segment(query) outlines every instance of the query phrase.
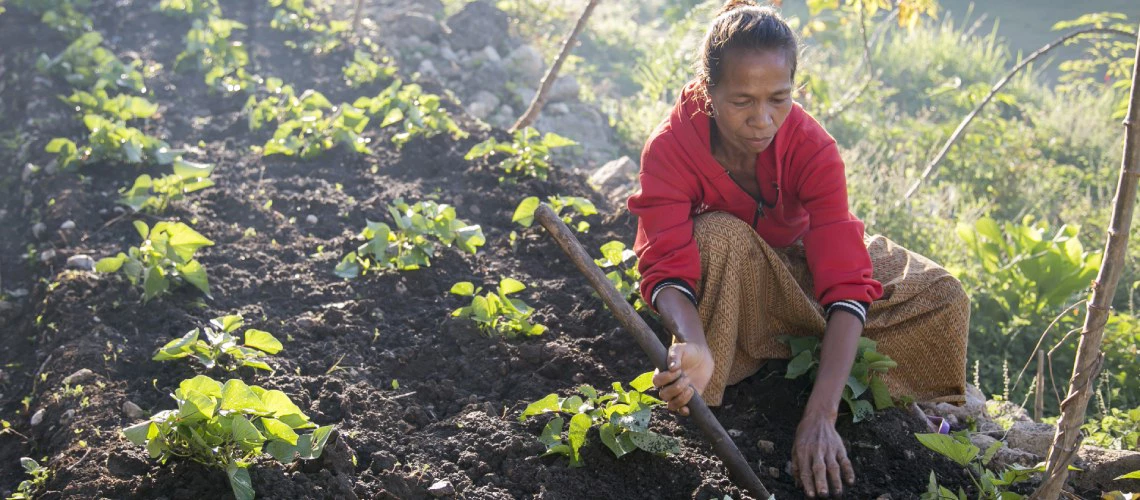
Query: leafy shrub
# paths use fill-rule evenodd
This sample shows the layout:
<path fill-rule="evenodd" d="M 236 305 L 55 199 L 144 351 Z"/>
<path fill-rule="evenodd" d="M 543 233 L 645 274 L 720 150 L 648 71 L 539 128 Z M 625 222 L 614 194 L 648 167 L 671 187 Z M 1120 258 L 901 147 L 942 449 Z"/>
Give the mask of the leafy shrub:
<path fill-rule="evenodd" d="M 360 154 L 370 154 L 371 150 L 366 145 L 370 140 L 360 135 L 369 122 L 369 117 L 365 116 L 362 110 L 347 104 L 336 107 L 321 93 L 310 89 L 297 96 L 291 86 L 282 84 L 281 79 L 269 78 L 266 82 L 266 89 L 271 94 L 259 101 L 252 95 L 244 106 L 251 130 L 258 130 L 266 123 L 277 122 L 277 127 L 273 136 L 262 148 L 262 154 L 266 156 L 277 154 L 312 158 L 343 143 Z"/>
<path fill-rule="evenodd" d="M 320 456 L 332 430 L 331 426 L 317 427 L 284 392 L 248 385 L 240 380 L 230 379 L 223 384 L 206 376 L 199 375 L 182 381 L 172 395 L 179 409 L 159 412 L 148 420 L 124 429 L 123 435 L 136 446 L 145 446 L 150 456 L 164 464 L 172 457 L 191 460 L 207 466 L 225 470 L 235 497 L 240 500 L 252 500 L 254 495 L 248 468 L 252 461 L 264 452 L 284 463 L 292 462 L 295 458 L 312 459 Z M 301 435 L 296 431 L 314 429 L 312 433 Z"/>
<path fill-rule="evenodd" d="M 458 282 L 451 288 L 450 293 L 463 297 L 471 297 L 470 305 L 453 310 L 452 316 L 471 320 L 477 324 L 481 330 L 489 334 L 495 333 L 512 339 L 520 334 L 528 336 L 542 335 L 547 329 L 544 325 L 531 323 L 529 319 L 535 310 L 520 299 L 513 299 L 508 296 L 527 288 L 522 283 L 511 278 L 502 278 L 496 292 L 489 292 L 483 295 L 479 295 L 483 288 L 477 288 L 470 282 Z"/>
<path fill-rule="evenodd" d="M 624 243 L 615 240 L 602 245 L 600 249 L 603 257 L 595 260 L 596 265 L 605 270 L 612 268 L 606 275 L 622 295 L 633 304 L 636 310 L 640 311 L 648 309 L 647 305 L 640 295 L 640 283 L 641 275 L 638 269 L 638 260 L 634 251 L 626 248 Z"/>
<path fill-rule="evenodd" d="M 554 212 L 568 225 L 583 233 L 588 231 L 591 226 L 588 222 L 581 220 L 574 224 L 575 214 L 583 218 L 598 213 L 596 208 L 590 200 L 580 197 L 554 195 L 547 197 L 548 202 Z M 532 196 L 522 200 L 517 207 L 512 217 L 512 221 L 525 228 L 530 228 L 534 221 L 534 213 L 539 205 L 539 198 Z M 569 213 L 563 215 L 563 209 L 569 209 Z"/>
<path fill-rule="evenodd" d="M 460 139 L 469 135 L 460 128 L 443 107 L 440 96 L 426 92 L 417 84 L 404 84 L 401 80 L 396 80 L 377 96 L 373 98 L 359 98 L 352 105 L 356 107 L 367 110 L 368 115 L 384 117 L 380 124 L 381 128 L 395 126 L 402 131 L 395 133 L 392 140 L 397 147 L 401 147 L 414 137 L 431 137 L 441 133 L 448 133 L 455 139 Z"/>
<path fill-rule="evenodd" d="M 511 142 L 500 142 L 493 137 L 476 145 L 465 155 L 465 159 L 472 160 L 479 158 L 487 159 L 494 155 L 503 154 L 508 155 L 496 163 L 503 172 L 500 182 L 514 182 L 530 177 L 546 180 L 550 171 L 550 149 L 575 145 L 574 141 L 553 133 L 542 135 L 532 127 L 514 132 Z"/>
<path fill-rule="evenodd" d="M 173 161 L 173 173 L 156 179 L 146 174 L 137 177 L 131 188 L 119 191 L 122 195 L 119 202 L 137 211 L 159 214 L 165 211 L 173 201 L 181 200 L 188 194 L 213 186 L 214 182 L 208 179 L 216 165 L 191 162 L 178 158 Z"/>
<path fill-rule="evenodd" d="M 198 360 L 208 371 L 219 366 L 228 371 L 233 371 L 243 367 L 247 367 L 269 371 L 274 369 L 260 358 L 277 354 L 282 348 L 281 342 L 268 332 L 251 328 L 244 331 L 244 345 L 237 345 L 238 338 L 233 334 L 244 325 L 244 318 L 240 315 L 230 315 L 210 320 L 210 326 L 195 329 L 163 346 L 152 359 L 159 361 L 164 361 L 188 358 Z M 223 356 L 229 359 L 223 360 Z"/>
<path fill-rule="evenodd" d="M 1101 447 L 1124 450 L 1134 450 L 1140 448 L 1140 407 L 1129 410 L 1123 410 L 1111 407 L 1108 414 L 1099 419 L 1090 419 L 1082 428 L 1087 435 L 1085 442 Z"/>
<path fill-rule="evenodd" d="M 88 114 L 83 117 L 83 122 L 89 132 L 87 143 L 81 148 L 72 140 L 65 138 L 54 138 L 45 146 L 45 151 L 56 155 L 55 161 L 62 169 L 98 162 L 111 162 L 137 165 L 148 163 L 169 164 L 174 160 L 175 154 L 169 150 L 169 145 L 160 139 L 148 135 L 134 127 L 130 127 L 120 120 L 112 120 L 96 114 Z"/>
<path fill-rule="evenodd" d="M 638 449 L 657 454 L 680 453 L 679 442 L 674 438 L 655 433 L 649 430 L 652 408 L 662 405 L 662 401 L 644 393 L 652 387 L 652 371 L 639 376 L 629 384 L 632 390 L 625 391 L 620 382 L 612 383 L 614 392 L 601 394 L 589 384 L 578 387 L 578 394 L 563 398 L 553 393 L 528 405 L 519 417 L 520 422 L 540 414 L 552 413 L 570 416 L 568 428 L 564 428 L 565 419 L 561 416 L 551 419 L 544 428 L 539 439 L 548 449 L 542 456 L 561 455 L 568 457 L 573 468 L 582 466 L 580 448 L 586 443 L 588 430 L 596 426 L 601 441 L 619 458 Z"/>
<path fill-rule="evenodd" d="M 16 490 L 7 500 L 30 500 L 37 497 L 39 493 L 43 490 L 50 475 L 50 470 L 42 466 L 35 460 L 27 457 L 21 457 L 20 463 L 26 473 L 31 476 L 30 479 L 23 480 L 19 484 Z M 0 13 L 4 12 L 0 7 Z"/>
<path fill-rule="evenodd" d="M 127 121 L 134 119 L 143 119 L 152 117 L 158 110 L 158 105 L 143 97 L 133 96 L 122 94 L 110 97 L 105 88 L 94 88 L 91 92 L 79 90 L 75 91 L 64 100 L 73 105 L 81 115 L 93 114 L 116 120 Z"/>
<path fill-rule="evenodd" d="M 128 65 L 124 63 L 109 50 L 102 46 L 103 36 L 93 31 L 84 34 L 75 40 L 59 54 L 53 58 L 49 58 L 46 54 L 42 54 L 36 62 L 37 71 L 61 77 L 71 85 L 78 88 L 95 89 L 117 88 L 142 93 L 146 91 L 142 75 L 138 70 L 139 62 L 135 61 Z"/>
<path fill-rule="evenodd" d="M 978 491 L 978 500 L 1017 500 L 1024 496 L 1008 490 L 1011 486 L 1029 480 L 1033 474 L 1043 472 L 1044 464 L 1031 468 L 1016 465 L 1012 465 L 999 475 L 986 468 L 1003 445 L 1002 441 L 996 441 L 984 451 L 972 444 L 967 433 L 963 431 L 947 435 L 934 433 L 930 434 L 915 434 L 919 441 L 928 448 L 948 458 L 966 469 Z M 921 495 L 922 500 L 966 499 L 965 491 L 961 489 L 956 494 L 948 489 L 938 485 L 933 470 L 930 476 L 927 491 Z"/>
<path fill-rule="evenodd" d="M 855 423 L 872 418 L 876 409 L 880 410 L 895 406 L 881 375 L 898 365 L 887 356 L 876 351 L 877 342 L 862 336 L 858 344 L 856 357 L 849 377 L 842 394 L 842 398 L 852 412 Z M 815 381 L 818 370 L 821 343 L 819 338 L 803 336 L 784 336 L 779 339 L 789 345 L 793 356 L 787 368 L 786 379 L 794 379 L 807 374 L 810 380 Z M 869 392 L 874 404 L 864 399 L 857 399 Z"/>
<path fill-rule="evenodd" d="M 205 19 L 195 19 L 185 37 L 186 48 L 176 57 L 174 68 L 179 71 L 191 66 L 204 73 L 205 82 L 209 87 L 218 89 L 231 93 L 248 89 L 256 79 L 245 70 L 249 63 L 248 51 L 241 41 L 231 40 L 233 32 L 246 29 L 245 24 L 232 20 L 211 16 Z"/>
<path fill-rule="evenodd" d="M 435 240 L 449 247 L 454 243 L 468 253 L 474 254 L 487 241 L 479 225 L 471 225 L 457 217 L 454 207 L 430 201 L 423 201 L 410 205 L 398 199 L 387 208 L 397 228 L 393 231 L 386 223 L 367 221 L 367 226 L 359 236 L 367 241 L 345 256 L 336 267 L 335 273 L 343 278 L 350 279 L 373 270 L 378 271 L 382 269 L 413 270 L 432 265 L 429 260 L 436 255 L 437 248 Z"/>
<path fill-rule="evenodd" d="M 210 246 L 214 243 L 182 222 L 158 222 L 151 228 L 141 221 L 135 221 L 134 225 L 143 240 L 140 246 L 129 248 L 128 253 L 100 259 L 96 264 L 96 271 L 103 273 L 122 272 L 134 286 L 142 286 L 144 302 L 168 291 L 173 286 L 186 281 L 210 297 L 208 278 L 204 267 L 192 257 L 203 246 Z"/>

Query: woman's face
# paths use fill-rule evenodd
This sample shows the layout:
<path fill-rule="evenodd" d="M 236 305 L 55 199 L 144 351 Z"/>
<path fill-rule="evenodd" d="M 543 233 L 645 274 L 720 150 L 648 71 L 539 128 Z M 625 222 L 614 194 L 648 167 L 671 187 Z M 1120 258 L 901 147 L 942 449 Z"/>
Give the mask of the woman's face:
<path fill-rule="evenodd" d="M 737 153 L 758 154 L 766 149 L 772 142 L 774 136 L 792 109 L 792 82 L 791 69 L 784 51 L 778 50 L 733 49 L 725 53 L 721 80 L 709 92 L 722 145 L 726 148 Z"/>

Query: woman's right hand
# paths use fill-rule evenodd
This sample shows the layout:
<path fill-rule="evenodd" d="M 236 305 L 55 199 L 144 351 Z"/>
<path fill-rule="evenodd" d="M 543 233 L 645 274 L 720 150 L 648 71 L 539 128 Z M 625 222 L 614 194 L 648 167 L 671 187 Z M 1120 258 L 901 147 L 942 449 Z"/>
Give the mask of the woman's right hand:
<path fill-rule="evenodd" d="M 659 389 L 659 395 L 668 405 L 669 410 L 688 416 L 690 411 L 686 406 L 695 392 L 702 393 L 712 377 L 714 365 L 712 355 L 707 346 L 694 343 L 675 343 L 668 350 L 668 371 L 657 371 L 653 378 L 653 385 Z"/>

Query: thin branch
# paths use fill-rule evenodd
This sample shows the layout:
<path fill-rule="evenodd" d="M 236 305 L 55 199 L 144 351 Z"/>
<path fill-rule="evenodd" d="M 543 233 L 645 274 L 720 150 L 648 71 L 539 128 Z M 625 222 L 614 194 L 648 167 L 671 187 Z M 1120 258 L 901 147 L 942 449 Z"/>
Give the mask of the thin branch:
<path fill-rule="evenodd" d="M 945 157 L 953 145 L 963 134 L 967 127 L 981 111 L 1016 74 L 1038 58 L 1058 47 L 1063 45 L 1069 40 L 1085 34 L 1106 34 L 1132 38 L 1136 38 L 1136 34 L 1120 30 L 1107 28 L 1085 28 L 1070 32 L 1040 48 L 1018 64 L 993 86 L 990 92 L 965 118 L 942 147 L 938 154 L 926 167 L 919 179 L 915 181 L 905 194 L 903 199 L 896 202 L 896 207 L 908 200 L 918 189 L 921 184 L 933 176 L 936 168 Z"/>
<path fill-rule="evenodd" d="M 554 63 L 548 70 L 542 81 L 539 89 L 536 93 L 524 114 L 514 123 L 508 131 L 513 133 L 530 125 L 537 117 L 546 102 L 549 91 L 557 77 L 562 66 L 571 51 L 580 33 L 584 28 L 588 19 L 600 0 L 590 0 L 578 19 L 573 29 L 564 42 L 559 54 Z"/>
<path fill-rule="evenodd" d="M 351 31 L 354 36 L 358 34 L 361 20 L 361 15 L 363 4 L 363 0 L 356 0 L 355 5 Z"/>
<path fill-rule="evenodd" d="M 1101 347 L 1105 326 L 1109 319 L 1113 298 L 1124 268 L 1128 241 L 1140 177 L 1140 75 L 1140 38 L 1138 38 L 1135 51 L 1128 112 L 1124 123 L 1125 135 L 1123 155 L 1106 245 L 1100 270 L 1094 282 L 1071 379 L 1068 395 L 1061 404 L 1061 415 L 1047 461 L 1046 476 L 1039 488 L 1033 493 L 1032 498 L 1040 500 L 1052 500 L 1060 495 L 1068 475 L 1068 468 L 1079 448 L 1081 439 L 1080 428 L 1084 421 L 1088 402 L 1091 396 L 1091 383 L 1099 374 L 1104 357 Z"/>
<path fill-rule="evenodd" d="M 1063 312 L 1056 316 L 1040 336 L 1039 339 L 1032 352 L 1038 351 L 1041 347 L 1045 338 L 1049 332 L 1059 321 L 1061 319 L 1073 309 L 1087 302 L 1087 299 L 1083 299 L 1066 308 Z M 1026 362 L 1022 369 L 1020 370 L 1013 386 L 1014 391 L 1018 388 L 1021 380 L 1025 372 L 1034 358 L 1031 356 Z"/>

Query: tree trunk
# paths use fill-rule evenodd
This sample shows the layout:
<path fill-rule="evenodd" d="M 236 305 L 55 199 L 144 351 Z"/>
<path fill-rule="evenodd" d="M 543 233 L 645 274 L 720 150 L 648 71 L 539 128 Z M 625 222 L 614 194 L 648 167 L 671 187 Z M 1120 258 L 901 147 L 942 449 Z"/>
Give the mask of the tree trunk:
<path fill-rule="evenodd" d="M 1039 500 L 1051 500 L 1059 497 L 1068 474 L 1068 468 L 1080 446 L 1080 428 L 1084 421 L 1087 406 L 1092 390 L 1092 383 L 1098 375 L 1103 361 L 1103 354 L 1100 349 L 1105 325 L 1110 315 L 1113 297 L 1124 266 L 1130 228 L 1140 175 L 1140 105 L 1140 38 L 1138 36 L 1127 118 L 1125 122 L 1125 140 L 1122 164 L 1107 241 L 1099 273 L 1092 285 L 1092 295 L 1089 303 L 1067 396 L 1061 404 L 1061 415 L 1048 457 L 1045 480 L 1031 498 Z"/>
<path fill-rule="evenodd" d="M 557 58 L 544 77 L 539 88 L 524 114 L 508 130 L 513 133 L 530 125 L 534 121 L 545 104 L 549 91 L 557 77 L 562 65 L 569 54 L 576 41 L 578 36 L 585 26 L 587 21 L 599 0 L 590 0 L 578 19 L 572 31 L 564 42 Z"/>

